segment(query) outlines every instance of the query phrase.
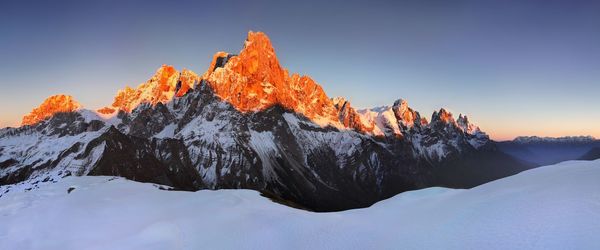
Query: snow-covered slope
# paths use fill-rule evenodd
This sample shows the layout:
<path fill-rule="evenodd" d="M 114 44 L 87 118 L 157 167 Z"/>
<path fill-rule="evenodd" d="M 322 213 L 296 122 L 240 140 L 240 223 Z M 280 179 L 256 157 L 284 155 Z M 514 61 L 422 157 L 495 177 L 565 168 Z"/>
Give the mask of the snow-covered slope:
<path fill-rule="evenodd" d="M 0 198 L 0 249 L 600 249 L 600 217 L 600 161 L 571 161 L 528 171 L 467 190 L 436 188 L 407 192 L 377 203 L 369 208 L 327 213 L 317 213 L 291 208 L 272 202 L 255 191 L 241 190 L 229 190 L 186 192 L 160 190 L 157 185 L 138 183 L 115 177 L 68 177 L 55 184 L 45 184 L 38 189 L 27 192 L 11 192 Z"/>

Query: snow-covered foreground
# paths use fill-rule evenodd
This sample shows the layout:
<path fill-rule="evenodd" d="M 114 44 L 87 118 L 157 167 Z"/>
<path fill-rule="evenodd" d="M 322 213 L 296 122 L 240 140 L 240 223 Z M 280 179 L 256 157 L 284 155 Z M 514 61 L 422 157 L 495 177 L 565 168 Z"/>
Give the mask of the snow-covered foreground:
<path fill-rule="evenodd" d="M 315 213 L 286 207 L 272 202 L 253 191 L 231 190 L 189 192 L 164 191 L 151 184 L 143 184 L 112 177 L 68 177 L 57 183 L 51 183 L 29 192 L 11 192 L 0 198 L 0 249 L 496 249 L 600 249 L 600 161 L 586 162 L 572 161 L 532 170 L 468 190 L 433 188 L 404 193 L 376 204 L 369 208 L 330 213 Z M 67 193 L 70 187 L 76 188 Z"/>

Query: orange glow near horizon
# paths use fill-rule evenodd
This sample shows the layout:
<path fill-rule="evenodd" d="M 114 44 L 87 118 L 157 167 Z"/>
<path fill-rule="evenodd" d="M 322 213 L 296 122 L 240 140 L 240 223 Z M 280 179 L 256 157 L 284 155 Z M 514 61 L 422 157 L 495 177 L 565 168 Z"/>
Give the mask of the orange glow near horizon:
<path fill-rule="evenodd" d="M 490 136 L 494 140 L 498 141 L 511 140 L 519 136 L 557 137 L 572 136 L 591 136 L 596 138 L 600 138 L 600 128 L 585 127 L 584 124 L 590 124 L 593 122 L 572 124 L 570 126 L 560 123 L 555 123 L 530 121 L 525 124 L 524 123 L 514 124 L 499 124 L 496 122 L 488 124 L 487 122 L 482 122 L 486 126 L 479 124 L 480 128 Z"/>

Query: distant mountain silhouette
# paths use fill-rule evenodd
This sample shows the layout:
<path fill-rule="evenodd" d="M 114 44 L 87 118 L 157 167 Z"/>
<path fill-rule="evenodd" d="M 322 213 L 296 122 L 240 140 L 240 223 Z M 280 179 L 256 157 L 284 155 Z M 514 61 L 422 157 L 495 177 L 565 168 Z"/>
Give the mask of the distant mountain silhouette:
<path fill-rule="evenodd" d="M 600 147 L 600 140 L 587 136 L 579 136 L 577 137 L 561 137 L 557 138 L 543 137 L 519 137 L 512 141 L 508 141 L 498 142 L 497 144 L 500 149 L 508 154 L 525 162 L 528 162 L 537 166 L 552 164 L 568 160 L 577 160 L 594 148 Z"/>

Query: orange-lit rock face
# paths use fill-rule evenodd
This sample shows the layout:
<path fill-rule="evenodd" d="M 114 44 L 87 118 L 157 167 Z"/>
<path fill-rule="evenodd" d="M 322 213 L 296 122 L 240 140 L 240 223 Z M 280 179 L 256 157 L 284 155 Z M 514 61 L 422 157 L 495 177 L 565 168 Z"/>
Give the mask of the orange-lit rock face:
<path fill-rule="evenodd" d="M 400 99 L 394 102 L 393 108 L 394 114 L 400 125 L 405 129 L 411 128 L 416 125 L 421 126 L 427 125 L 427 121 L 425 118 L 421 118 L 419 113 L 410 108 L 406 100 Z"/>
<path fill-rule="evenodd" d="M 308 76 L 301 76 L 294 74 L 290 76 L 286 70 L 280 66 L 274 50 L 269 39 L 263 32 L 249 32 L 243 49 L 238 56 L 230 56 L 223 52 L 219 52 L 214 58 L 210 68 L 204 76 L 217 95 L 229 102 L 239 110 L 245 112 L 262 110 L 277 104 L 313 119 L 325 118 L 335 120 L 337 111 L 321 87 Z M 227 60 L 224 65 L 219 65 L 219 61 Z"/>
<path fill-rule="evenodd" d="M 416 112 L 412 110 L 412 109 L 408 107 L 408 103 L 405 100 L 401 99 L 395 102 L 393 108 L 394 113 L 399 122 L 401 122 L 404 126 L 409 127 L 413 126 L 414 122 L 414 121 L 417 117 Z"/>
<path fill-rule="evenodd" d="M 171 66 L 163 65 L 151 79 L 135 88 L 126 87 L 118 92 L 112 105 L 98 110 L 99 113 L 110 114 L 117 110 L 130 112 L 142 103 L 148 103 L 154 105 L 160 102 L 167 103 L 174 97 L 181 97 L 191 89 L 202 79 L 206 80 L 216 94 L 242 112 L 260 111 L 275 105 L 280 105 L 303 115 L 322 125 L 334 123 L 342 126 L 359 130 L 366 130 L 360 120 L 355 110 L 348 105 L 344 110 L 338 109 L 325 93 L 321 87 L 309 77 L 296 74 L 289 75 L 287 70 L 281 67 L 269 38 L 262 32 L 249 32 L 243 49 L 238 56 L 222 52 L 216 53 L 208 70 L 200 77 L 193 72 L 185 69 L 180 73 Z"/>
<path fill-rule="evenodd" d="M 339 120 L 344 127 L 348 128 L 352 128 L 358 131 L 367 132 L 371 132 L 375 127 L 374 123 L 364 124 L 361 120 L 359 115 L 356 111 L 346 99 L 342 97 L 337 97 L 332 100 L 334 105 L 338 112 L 338 116 Z"/>
<path fill-rule="evenodd" d="M 119 91 L 118 92 L 114 99 L 112 106 L 115 107 L 119 108 L 123 110 L 129 111 L 130 103 L 134 100 L 138 98 L 139 94 L 137 91 L 127 86 L 123 89 Z"/>
<path fill-rule="evenodd" d="M 99 113 L 108 114 L 118 110 L 130 112 L 136 107 L 143 103 L 155 105 L 160 102 L 167 103 L 174 97 L 181 97 L 196 85 L 202 79 L 206 80 L 216 94 L 242 112 L 259 111 L 277 104 L 301 114 L 321 124 L 326 124 L 332 122 L 339 124 L 338 116 L 341 111 L 336 108 L 320 86 L 309 77 L 296 74 L 290 75 L 279 63 L 274 50 L 268 37 L 260 32 L 249 32 L 244 47 L 238 56 L 223 52 L 216 53 L 208 70 L 200 77 L 193 72 L 185 69 L 180 73 L 171 66 L 163 65 L 151 79 L 135 88 L 126 87 L 118 92 L 112 105 L 98 110 Z M 346 112 L 349 120 L 342 124 L 347 127 L 358 128 L 362 126 L 354 109 L 350 108 Z M 182 83 L 178 89 L 178 82 Z"/>
<path fill-rule="evenodd" d="M 445 108 L 441 108 L 438 112 L 434 112 L 432 116 L 432 122 L 436 121 L 440 121 L 444 123 L 454 123 L 456 122 L 454 119 L 452 114 L 444 109 Z"/>
<path fill-rule="evenodd" d="M 168 65 L 164 65 L 158 69 L 152 78 L 145 83 L 140 84 L 136 89 L 127 87 L 119 91 L 115 97 L 112 107 L 108 107 L 98 110 L 102 114 L 101 110 L 107 112 L 111 109 L 113 110 L 122 110 L 130 113 L 134 108 L 143 103 L 148 103 L 155 106 L 158 102 L 167 103 L 175 96 L 179 97 L 184 95 L 190 89 L 199 81 L 198 75 L 189 70 L 185 69 L 180 73 L 172 66 Z M 178 81 L 181 81 L 181 86 L 177 89 Z"/>
<path fill-rule="evenodd" d="M 173 66 L 168 65 L 170 66 L 163 65 L 158 71 L 156 75 L 158 79 L 158 85 L 160 90 L 163 91 L 168 91 L 173 87 L 171 83 L 172 83 L 171 79 L 174 75 L 178 73 Z"/>
<path fill-rule="evenodd" d="M 183 69 L 180 75 L 179 80 L 181 83 L 181 85 L 179 89 L 175 95 L 176 97 L 180 97 L 184 95 L 191 89 L 192 89 L 199 80 L 199 78 L 197 74 L 192 71 L 185 69 Z"/>
<path fill-rule="evenodd" d="M 56 113 L 63 112 L 71 112 L 81 108 L 81 105 L 77 102 L 69 95 L 55 95 L 48 98 L 38 107 L 32 110 L 30 114 L 24 116 L 22 122 L 22 126 L 27 125 L 31 125 L 39 122 L 51 116 Z"/>
<path fill-rule="evenodd" d="M 439 113 L 440 119 L 441 120 L 447 123 L 449 122 L 454 121 L 452 114 L 448 112 L 444 109 L 441 109 Z"/>

